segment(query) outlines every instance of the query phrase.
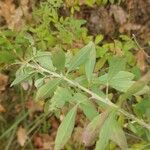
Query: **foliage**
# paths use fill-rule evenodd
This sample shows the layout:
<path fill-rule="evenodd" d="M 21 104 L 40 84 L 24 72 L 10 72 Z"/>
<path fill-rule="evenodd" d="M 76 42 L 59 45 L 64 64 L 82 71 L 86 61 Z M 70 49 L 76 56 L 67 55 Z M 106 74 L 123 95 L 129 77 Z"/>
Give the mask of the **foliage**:
<path fill-rule="evenodd" d="M 34 22 L 27 26 L 18 34 L 14 34 L 14 32 L 9 30 L 0 32 L 0 65 L 15 63 L 20 65 L 20 67 L 16 72 L 16 77 L 11 86 L 21 83 L 31 83 L 37 90 L 34 95 L 35 101 L 44 103 L 44 111 L 45 115 L 52 113 L 59 119 L 62 121 L 58 129 L 55 141 L 55 150 L 61 149 L 66 145 L 72 134 L 76 125 L 77 116 L 79 112 L 82 112 L 88 121 L 88 125 L 83 132 L 83 142 L 87 147 L 96 144 L 96 150 L 109 148 L 113 145 L 115 150 L 118 146 L 122 149 L 126 149 L 129 147 L 133 147 L 128 141 L 126 137 L 131 138 L 126 134 L 126 130 L 130 130 L 132 134 L 140 137 L 141 143 L 147 144 L 150 139 L 149 133 L 150 127 L 147 122 L 149 121 L 149 85 L 149 79 L 145 78 L 140 78 L 139 74 L 140 70 L 136 65 L 136 59 L 133 52 L 136 47 L 135 42 L 126 35 L 120 35 L 118 39 L 116 39 L 111 42 L 106 42 L 102 34 L 95 36 L 89 36 L 87 30 L 84 26 L 86 22 L 85 20 L 80 20 L 73 17 L 73 11 L 78 9 L 79 1 L 71 3 L 66 0 L 66 5 L 71 8 L 72 15 L 65 17 L 59 16 L 59 8 L 63 6 L 63 1 L 48 0 L 47 2 L 42 2 L 39 8 L 34 10 L 33 18 Z M 90 6 L 109 3 L 120 3 L 120 0 L 115 1 L 111 0 L 98 0 L 96 1 L 86 0 L 85 3 Z M 67 108 L 67 113 L 62 112 Z M 136 67 L 137 71 L 132 70 Z M 132 106 L 128 106 L 130 102 Z M 63 115 L 63 121 L 61 118 Z"/>
<path fill-rule="evenodd" d="M 99 140 L 96 145 L 96 149 L 105 149 L 110 139 L 114 141 L 114 138 L 119 139 L 120 137 L 120 141 L 117 141 L 117 145 L 118 145 L 123 149 L 127 149 L 127 144 L 122 142 L 125 142 L 125 136 L 122 129 L 119 124 L 115 116 L 118 116 L 117 110 L 127 117 L 134 120 L 145 128 L 149 129 L 149 125 L 138 119 L 134 116 L 131 117 L 128 113 L 117 106 L 117 104 L 113 104 L 108 98 L 109 93 L 108 88 L 111 89 L 111 87 L 117 90 L 121 94 L 122 92 L 125 93 L 131 88 L 134 83 L 134 76 L 132 73 L 125 71 L 126 61 L 121 57 L 112 57 L 109 62 L 109 68 L 108 73 L 102 76 L 97 76 L 93 73 L 93 69 L 89 68 L 91 70 L 86 71 L 86 67 L 88 60 L 95 62 L 96 56 L 93 60 L 90 53 L 96 49 L 93 49 L 95 44 L 91 42 L 78 51 L 73 57 L 70 61 L 68 66 L 66 67 L 67 71 L 62 70 L 63 74 L 57 72 L 59 68 L 53 66 L 51 69 L 47 68 L 48 66 L 43 65 L 38 62 L 39 60 L 36 56 L 32 56 L 32 59 L 26 60 L 24 65 L 24 69 L 30 68 L 33 73 L 32 79 L 34 80 L 37 75 L 43 78 L 47 78 L 48 81 L 43 83 L 38 89 L 36 96 L 36 100 L 46 100 L 45 107 L 46 112 L 58 111 L 67 105 L 70 107 L 74 106 L 68 113 L 62 122 L 58 130 L 55 143 L 55 149 L 59 149 L 63 147 L 67 142 L 70 137 L 73 130 L 75 118 L 76 110 L 78 109 L 82 110 L 86 117 L 91 120 L 99 115 L 99 109 L 97 109 L 97 104 L 93 103 L 90 99 L 97 100 L 102 104 L 105 104 L 104 108 L 110 107 L 110 110 L 108 114 L 108 118 L 104 122 L 102 126 L 99 130 Z M 85 72 L 86 80 L 88 87 L 86 88 L 79 84 L 81 83 L 75 81 L 75 75 L 73 78 L 73 71 L 78 72 L 80 66 L 85 66 Z M 100 96 L 95 93 L 91 91 L 91 87 L 96 85 L 97 91 L 99 91 L 100 86 L 105 85 L 106 87 L 106 93 L 105 98 L 101 98 Z M 21 81 L 27 78 L 22 77 L 22 80 L 19 78 L 22 76 L 17 76 L 13 84 L 14 85 Z M 119 135 L 113 136 L 116 131 L 117 131 Z M 44 53 L 47 54 L 47 52 L 39 53 L 43 56 Z M 49 52 L 49 59 L 51 59 L 51 55 Z M 90 80 L 88 79 L 90 75 Z M 114 109 L 116 110 L 114 114 Z M 47 57 L 47 55 L 44 56 Z M 66 61 L 66 55 L 65 58 Z M 74 88 L 74 90 L 71 89 Z"/>

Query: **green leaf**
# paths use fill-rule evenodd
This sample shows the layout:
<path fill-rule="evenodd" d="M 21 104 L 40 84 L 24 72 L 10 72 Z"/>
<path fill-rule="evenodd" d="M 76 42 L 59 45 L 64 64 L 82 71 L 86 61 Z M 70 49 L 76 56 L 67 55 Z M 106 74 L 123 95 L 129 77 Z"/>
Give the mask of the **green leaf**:
<path fill-rule="evenodd" d="M 0 51 L 0 64 L 3 63 L 9 63 L 13 62 L 16 58 L 12 52 L 9 52 L 5 50 L 6 51 Z"/>
<path fill-rule="evenodd" d="M 29 73 L 24 73 L 17 75 L 15 79 L 11 84 L 11 86 L 15 85 L 24 81 L 31 77 L 32 77 L 33 73 L 33 72 Z"/>
<path fill-rule="evenodd" d="M 98 113 L 93 103 L 84 95 L 80 93 L 76 93 L 73 98 L 73 100 L 77 101 L 78 102 L 81 109 L 90 121 L 91 120 L 96 116 L 99 114 Z"/>
<path fill-rule="evenodd" d="M 111 4 L 114 4 L 115 0 L 109 0 Z"/>
<path fill-rule="evenodd" d="M 100 131 L 99 135 L 99 139 L 96 144 L 96 150 L 105 150 L 108 143 L 110 139 L 118 145 L 122 150 L 126 150 L 128 146 L 127 147 L 127 143 L 125 135 L 122 129 L 119 125 L 115 118 L 116 112 L 117 111 L 111 111 L 108 117 L 108 112 L 105 112 L 104 116 L 103 114 L 103 122 L 105 122 L 101 124 L 100 128 L 98 128 Z M 94 126 L 94 121 L 93 124 Z M 107 116 L 107 120 L 106 118 Z M 96 124 L 96 121 L 95 122 Z M 91 129 L 92 131 L 92 128 Z"/>
<path fill-rule="evenodd" d="M 76 106 L 70 110 L 60 125 L 58 129 L 55 141 L 55 145 L 54 150 L 59 150 L 63 148 L 63 147 L 67 142 L 71 136 L 75 123 L 75 119 L 77 110 L 77 106 Z"/>
<path fill-rule="evenodd" d="M 66 102 L 68 102 L 72 99 L 72 95 L 70 91 L 66 88 L 58 87 L 54 93 L 54 95 L 51 100 L 51 104 L 52 102 L 51 107 L 52 108 L 56 108 L 54 107 L 61 108 L 62 108 Z"/>
<path fill-rule="evenodd" d="M 61 79 L 55 79 L 48 81 L 48 82 L 39 88 L 36 94 L 36 100 L 45 99 L 52 95 L 56 88 L 59 83 L 60 83 Z"/>
<path fill-rule="evenodd" d="M 88 124 L 83 133 L 83 138 L 82 140 L 86 147 L 87 146 L 92 146 L 95 142 L 99 134 L 99 131 L 107 117 L 108 116 L 108 112 L 106 111 L 104 112 L 99 115 L 98 115 L 92 119 L 92 121 Z"/>
<path fill-rule="evenodd" d="M 135 76 L 131 73 L 126 71 L 120 71 L 119 73 L 114 76 L 110 82 L 110 86 L 117 90 L 122 92 L 126 92 L 134 83 L 134 81 L 132 81 L 134 77 Z"/>
<path fill-rule="evenodd" d="M 100 130 L 99 139 L 96 143 L 96 149 L 94 150 L 105 150 L 110 138 L 112 134 L 112 126 L 114 126 L 115 120 L 114 122 L 115 112 L 111 112 L 106 120 L 103 125 L 101 129 Z M 111 124 L 111 128 L 110 126 Z"/>
<path fill-rule="evenodd" d="M 116 120 L 114 120 L 113 125 L 113 127 L 111 124 L 111 127 L 112 131 L 110 139 L 115 143 L 123 150 L 127 150 L 128 147 L 126 138 L 124 132 Z"/>
<path fill-rule="evenodd" d="M 70 63 L 69 67 L 68 68 L 68 72 L 69 72 L 75 69 L 86 62 L 88 60 L 89 54 L 91 50 L 92 48 L 93 50 L 94 44 L 95 43 L 91 42 L 90 43 L 81 49 L 73 58 Z"/>
<path fill-rule="evenodd" d="M 135 105 L 134 108 L 135 113 L 139 116 L 141 117 L 145 115 L 150 119 L 149 111 L 150 109 L 150 99 L 145 99 Z"/>
<path fill-rule="evenodd" d="M 43 68 L 53 71 L 55 70 L 55 66 L 54 68 L 51 58 L 51 54 L 47 52 L 38 52 L 35 59 Z"/>
<path fill-rule="evenodd" d="M 122 92 L 126 92 L 134 83 L 134 81 L 132 81 L 134 77 L 135 76 L 131 73 L 126 71 L 122 71 L 118 72 L 115 76 L 113 76 L 111 80 L 107 82 L 108 76 L 108 74 L 102 75 L 104 76 L 99 77 L 99 82 L 102 84 L 107 85 L 107 84 L 113 88 L 117 90 Z"/>
<path fill-rule="evenodd" d="M 100 34 L 101 35 L 97 35 L 95 39 L 95 44 L 98 44 L 103 40 L 104 36 Z"/>
<path fill-rule="evenodd" d="M 102 4 L 104 5 L 108 3 L 108 0 L 102 0 Z"/>
<path fill-rule="evenodd" d="M 86 61 L 85 68 L 86 75 L 89 82 L 90 82 L 92 78 L 93 72 L 95 66 L 96 60 L 96 54 L 95 47 L 93 46 L 90 52 L 88 60 Z"/>
<path fill-rule="evenodd" d="M 56 51 L 52 52 L 52 58 L 53 64 L 57 69 L 61 71 L 62 70 L 64 69 L 65 65 L 65 55 L 64 51 L 59 49 L 60 50 L 54 50 Z"/>
<path fill-rule="evenodd" d="M 145 85 L 148 84 L 150 81 L 150 71 L 147 71 L 149 72 L 145 74 L 147 75 L 145 75 L 139 80 L 134 83 L 127 91 L 122 97 L 124 100 L 129 98 L 133 95 L 137 95 L 135 94 L 139 95 L 140 92 L 143 94 L 143 91 L 141 92 L 141 89 L 142 91 L 145 87 L 146 92 L 148 90 L 149 91 L 150 90 L 148 86 Z"/>
<path fill-rule="evenodd" d="M 40 78 L 36 80 L 35 79 L 34 85 L 37 89 L 38 88 L 43 85 L 44 81 L 44 78 Z"/>
<path fill-rule="evenodd" d="M 124 58 L 118 57 L 114 57 L 110 60 L 109 64 L 108 79 L 109 82 L 112 78 L 114 76 L 120 71 L 122 71 L 126 68 L 125 67 L 126 62 Z"/>
<path fill-rule="evenodd" d="M 104 65 L 105 64 L 107 59 L 104 57 L 100 59 L 96 62 L 96 63 L 94 72 L 98 72 Z"/>

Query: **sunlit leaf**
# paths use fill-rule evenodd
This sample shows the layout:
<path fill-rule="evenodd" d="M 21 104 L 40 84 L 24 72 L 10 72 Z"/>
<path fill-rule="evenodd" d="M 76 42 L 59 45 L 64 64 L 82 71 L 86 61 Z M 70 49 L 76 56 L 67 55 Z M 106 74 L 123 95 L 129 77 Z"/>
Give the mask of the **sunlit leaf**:
<path fill-rule="evenodd" d="M 77 106 L 76 106 L 70 110 L 60 125 L 58 129 L 55 141 L 55 145 L 54 150 L 59 150 L 63 148 L 63 147 L 67 142 L 71 136 L 75 123 L 76 112 L 77 110 Z"/>

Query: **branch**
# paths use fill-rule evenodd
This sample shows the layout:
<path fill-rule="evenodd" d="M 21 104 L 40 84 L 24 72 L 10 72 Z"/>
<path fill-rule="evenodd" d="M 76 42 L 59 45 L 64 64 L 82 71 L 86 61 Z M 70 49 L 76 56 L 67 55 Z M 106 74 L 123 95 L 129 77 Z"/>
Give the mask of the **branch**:
<path fill-rule="evenodd" d="M 95 93 L 94 93 L 88 89 L 84 87 L 78 83 L 69 79 L 65 76 L 64 75 L 53 72 L 46 69 L 37 64 L 37 66 L 29 64 L 28 65 L 29 67 L 39 70 L 41 72 L 45 72 L 53 76 L 53 77 L 60 78 L 69 83 L 69 84 L 79 88 L 80 89 L 87 93 L 91 95 L 92 97 L 93 98 L 102 102 L 113 108 L 118 109 L 118 113 L 119 112 L 130 119 L 134 120 L 135 121 L 142 126 L 150 130 L 150 125 L 146 123 L 141 119 L 139 119 L 133 115 L 129 113 L 123 109 L 119 108 L 120 107 L 110 101 L 108 98 L 105 98 L 105 99 L 101 97 Z"/>

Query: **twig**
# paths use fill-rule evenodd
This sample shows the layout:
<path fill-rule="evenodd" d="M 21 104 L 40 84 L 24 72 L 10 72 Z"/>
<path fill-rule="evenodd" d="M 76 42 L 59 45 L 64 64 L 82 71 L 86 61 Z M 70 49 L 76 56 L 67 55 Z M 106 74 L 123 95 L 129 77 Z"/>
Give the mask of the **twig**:
<path fill-rule="evenodd" d="M 61 74 L 58 74 L 54 72 L 48 70 L 44 68 L 39 65 L 35 66 L 35 65 L 28 64 L 29 67 L 30 65 L 30 67 L 38 70 L 42 72 L 45 72 L 57 78 L 60 78 L 68 82 L 69 84 L 79 88 L 80 89 L 87 93 L 91 95 L 92 97 L 93 98 L 102 102 L 113 108 L 118 109 L 118 111 L 127 117 L 134 120 L 135 121 L 139 124 L 146 128 L 150 130 L 150 125 L 144 122 L 144 121 L 137 118 L 133 115 L 120 108 L 115 104 L 111 102 L 108 98 L 105 99 L 101 97 L 95 93 L 94 93 L 88 89 L 82 86 L 78 83 L 69 79 L 65 76 Z"/>

